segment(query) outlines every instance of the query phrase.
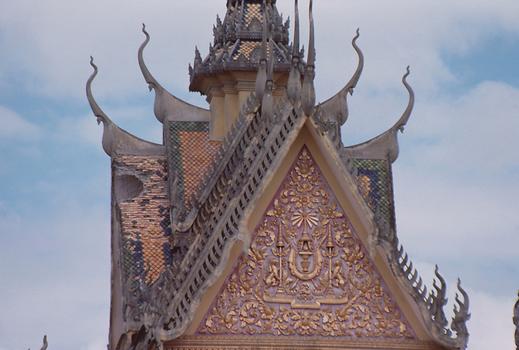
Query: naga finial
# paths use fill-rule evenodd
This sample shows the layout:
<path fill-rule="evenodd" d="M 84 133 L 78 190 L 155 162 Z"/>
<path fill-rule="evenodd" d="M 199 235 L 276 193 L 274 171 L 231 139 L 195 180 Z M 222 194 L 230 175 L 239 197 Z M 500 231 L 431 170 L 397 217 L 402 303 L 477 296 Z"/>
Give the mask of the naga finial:
<path fill-rule="evenodd" d="M 47 335 L 44 335 L 43 340 L 43 344 L 41 348 L 41 350 L 46 350 L 48 346 Z"/>
<path fill-rule="evenodd" d="M 138 60 L 141 71 L 150 91 L 153 89 L 156 89 L 160 87 L 160 85 L 153 76 L 148 69 L 144 61 L 143 54 L 144 50 L 147 46 L 150 40 L 150 35 L 146 30 L 146 26 L 143 22 L 142 27 L 142 33 L 146 36 L 144 41 L 139 48 L 138 53 Z"/>
<path fill-rule="evenodd" d="M 432 296 L 431 312 L 433 317 L 434 322 L 442 329 L 445 329 L 448 324 L 443 308 L 447 304 L 446 291 L 446 282 L 442 275 L 439 272 L 439 268 L 437 264 L 435 267 L 435 275 L 439 282 L 439 286 L 435 278 L 433 281 L 433 287 L 435 292 Z"/>
<path fill-rule="evenodd" d="M 352 45 L 358 56 L 358 65 L 356 70 L 354 74 L 350 80 L 347 85 L 348 89 L 347 93 L 348 92 L 352 96 L 355 89 L 363 71 L 364 65 L 364 55 L 362 51 L 358 45 L 357 42 L 360 37 L 360 28 L 357 28 L 356 33 L 352 41 Z"/>
<path fill-rule="evenodd" d="M 455 300 L 456 304 L 454 306 L 454 316 L 451 323 L 451 329 L 456 332 L 458 339 L 465 344 L 465 348 L 468 341 L 469 333 L 467 328 L 466 323 L 470 318 L 471 316 L 469 312 L 469 299 L 468 295 L 465 290 L 461 286 L 461 280 L 458 278 L 457 286 L 459 293 L 456 293 Z M 460 295 L 463 297 L 463 300 L 460 299 Z"/>
<path fill-rule="evenodd" d="M 313 8 L 313 0 L 310 0 L 309 9 L 309 18 L 310 26 L 309 43 L 308 56 L 303 83 L 302 90 L 302 105 L 304 113 L 309 117 L 313 112 L 316 100 L 315 88 L 314 84 L 315 74 L 315 40 L 314 35 L 315 27 L 314 29 Z"/>
<path fill-rule="evenodd" d="M 415 97 L 414 92 L 407 80 L 410 74 L 410 66 L 407 66 L 406 71 L 402 79 L 403 84 L 407 90 L 409 95 L 409 101 L 406 109 L 394 127 L 403 133 L 406 126 L 409 120 L 413 110 L 415 101 Z"/>
<path fill-rule="evenodd" d="M 93 96 L 91 86 L 93 81 L 98 73 L 98 67 L 94 62 L 94 58 L 90 55 L 90 64 L 94 70 L 93 72 L 87 81 L 86 88 L 86 92 L 88 101 L 95 116 L 99 125 L 102 121 L 104 123 L 108 123 L 111 121 L 108 117 L 99 106 L 95 100 Z"/>

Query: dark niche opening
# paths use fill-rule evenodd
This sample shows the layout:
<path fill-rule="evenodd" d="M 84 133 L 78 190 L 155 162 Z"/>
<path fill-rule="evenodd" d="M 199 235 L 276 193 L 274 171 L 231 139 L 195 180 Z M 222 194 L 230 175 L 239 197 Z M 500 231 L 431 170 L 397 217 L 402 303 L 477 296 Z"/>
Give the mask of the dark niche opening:
<path fill-rule="evenodd" d="M 143 182 L 133 175 L 120 175 L 115 177 L 114 186 L 115 198 L 118 203 L 130 200 L 135 198 L 141 194 L 143 190 Z"/>

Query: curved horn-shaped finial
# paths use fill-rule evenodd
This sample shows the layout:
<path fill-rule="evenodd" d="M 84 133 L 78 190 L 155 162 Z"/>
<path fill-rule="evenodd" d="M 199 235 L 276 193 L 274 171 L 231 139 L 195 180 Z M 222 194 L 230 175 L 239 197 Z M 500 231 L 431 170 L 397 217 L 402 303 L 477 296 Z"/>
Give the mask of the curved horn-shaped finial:
<path fill-rule="evenodd" d="M 401 117 L 395 125 L 394 128 L 398 129 L 400 132 L 404 132 L 405 127 L 409 120 L 413 110 L 415 101 L 415 96 L 414 92 L 412 88 L 408 82 L 407 79 L 410 74 L 410 67 L 408 66 L 402 80 L 403 85 L 405 86 L 409 94 L 409 100 L 408 105 Z"/>
<path fill-rule="evenodd" d="M 98 124 L 103 123 L 103 130 L 102 145 L 105 152 L 111 157 L 117 154 L 131 154 L 135 155 L 140 154 L 154 154 L 163 150 L 162 146 L 151 143 L 138 138 L 121 129 L 116 125 L 112 121 L 99 106 L 93 97 L 91 85 L 98 73 L 98 69 L 94 62 L 93 57 L 90 57 L 90 64 L 94 70 L 87 82 L 86 87 L 86 92 L 87 98 L 93 112 L 97 119 Z"/>
<path fill-rule="evenodd" d="M 110 119 L 104 112 L 97 103 L 94 97 L 93 97 L 91 85 L 98 73 L 98 67 L 94 62 L 94 58 L 90 55 L 90 64 L 93 68 L 93 72 L 87 81 L 86 88 L 86 93 L 88 101 L 93 112 L 97 119 L 98 124 L 102 123 L 111 123 Z"/>
<path fill-rule="evenodd" d="M 313 14 L 313 0 L 310 0 L 309 9 L 310 32 L 309 41 L 309 46 L 307 64 L 305 70 L 305 74 L 302 89 L 302 106 L 304 113 L 309 117 L 313 112 L 316 100 L 314 81 L 315 77 L 315 40 L 314 36 L 315 34 Z"/>
<path fill-rule="evenodd" d="M 146 27 L 144 23 L 142 25 L 142 31 L 145 36 L 145 40 L 140 46 L 138 52 L 138 60 L 141 71 L 145 80 L 149 87 L 149 90 L 156 89 L 162 89 L 162 87 L 153 76 L 150 72 L 146 65 L 144 61 L 143 54 L 144 50 L 147 46 L 150 40 L 150 34 L 146 31 Z"/>
<path fill-rule="evenodd" d="M 48 347 L 47 335 L 44 335 L 43 340 L 43 344 L 41 348 L 41 350 L 46 350 Z"/>
<path fill-rule="evenodd" d="M 373 159 L 389 159 L 390 162 L 395 162 L 399 155 L 398 132 L 403 131 L 409 120 L 414 107 L 415 97 L 413 90 L 407 81 L 407 79 L 410 74 L 410 69 L 408 66 L 406 72 L 402 79 L 402 81 L 409 94 L 409 101 L 406 109 L 399 119 L 390 129 L 376 137 L 366 142 L 345 148 L 345 153 L 350 157 L 367 157 Z"/>
<path fill-rule="evenodd" d="M 263 0 L 263 25 L 262 38 L 261 53 L 256 80 L 255 90 L 258 101 L 262 101 L 265 93 L 265 85 L 267 81 L 267 39 L 268 35 L 267 20 L 267 11 L 266 0 Z"/>
<path fill-rule="evenodd" d="M 142 31 L 145 36 L 145 40 L 140 46 L 138 52 L 138 62 L 143 76 L 150 90 L 154 90 L 155 92 L 154 114 L 159 122 L 164 123 L 167 117 L 172 120 L 187 121 L 205 121 L 210 119 L 210 115 L 209 111 L 192 105 L 176 97 L 167 91 L 154 77 L 150 72 L 145 63 L 143 55 L 144 51 L 150 40 L 150 36 L 146 29 L 145 23 L 142 26 Z M 197 63 L 197 58 L 195 58 L 195 71 L 199 63 Z M 199 55 L 198 49 L 196 49 L 197 54 L 194 56 L 198 57 Z"/>
<path fill-rule="evenodd" d="M 341 127 L 347 121 L 349 114 L 348 101 L 348 94 L 352 95 L 362 74 L 364 66 L 364 56 L 362 51 L 357 44 L 357 42 L 360 37 L 360 29 L 357 29 L 356 34 L 352 41 L 352 45 L 358 56 L 358 63 L 356 71 L 345 86 L 336 94 L 321 104 L 320 108 L 324 116 L 337 121 L 337 122 Z"/>
<path fill-rule="evenodd" d="M 289 101 L 294 105 L 298 99 L 299 100 L 301 96 L 301 74 L 299 66 L 300 64 L 300 50 L 299 45 L 300 36 L 299 19 L 298 0 L 295 0 L 295 19 L 294 38 L 292 56 L 291 69 L 289 75 L 289 79 L 287 83 L 287 94 Z"/>
<path fill-rule="evenodd" d="M 363 70 L 364 66 L 364 56 L 362 51 L 358 45 L 357 42 L 360 37 L 360 28 L 357 28 L 355 37 L 354 37 L 352 41 L 352 45 L 358 56 L 358 66 L 348 85 L 350 86 L 350 94 L 352 94 L 353 90 L 356 86 L 359 80 Z"/>

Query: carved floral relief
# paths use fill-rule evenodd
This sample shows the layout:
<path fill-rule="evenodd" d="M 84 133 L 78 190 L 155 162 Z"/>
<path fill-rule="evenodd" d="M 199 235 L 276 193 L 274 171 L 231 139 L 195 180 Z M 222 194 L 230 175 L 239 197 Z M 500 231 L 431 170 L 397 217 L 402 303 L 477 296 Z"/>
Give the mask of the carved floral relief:
<path fill-rule="evenodd" d="M 247 256 L 243 256 L 227 280 L 198 330 L 198 334 L 237 335 L 266 335 L 368 338 L 414 338 L 414 333 L 389 293 L 374 265 L 369 258 L 362 243 L 355 233 L 348 219 L 307 148 L 304 147 L 257 229 Z"/>

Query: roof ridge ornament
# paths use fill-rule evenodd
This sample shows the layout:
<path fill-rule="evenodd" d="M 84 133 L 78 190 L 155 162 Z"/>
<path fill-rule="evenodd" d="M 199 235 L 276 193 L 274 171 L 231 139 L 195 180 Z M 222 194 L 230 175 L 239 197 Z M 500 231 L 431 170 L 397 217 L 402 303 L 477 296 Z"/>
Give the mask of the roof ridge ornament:
<path fill-rule="evenodd" d="M 267 20 L 266 16 L 267 12 L 266 4 L 266 0 L 263 0 L 263 4 L 262 4 L 264 12 L 263 21 L 262 41 L 261 48 L 261 52 L 257 74 L 255 90 L 258 101 L 262 101 L 264 96 L 267 79 L 267 54 L 268 56 L 267 47 L 267 39 L 268 35 Z"/>
<path fill-rule="evenodd" d="M 364 66 L 364 56 L 362 51 L 356 43 L 360 36 L 360 30 L 358 27 L 356 34 L 352 40 L 352 45 L 358 56 L 358 64 L 356 70 L 351 78 L 341 90 L 333 96 L 324 102 L 319 104 L 316 111 L 313 116 L 316 123 L 324 134 L 327 134 L 335 145 L 339 150 L 343 148 L 341 128 L 347 120 L 349 115 L 348 100 L 348 95 L 352 95 L 362 74 Z"/>
<path fill-rule="evenodd" d="M 44 335 L 43 340 L 43 344 L 40 350 L 47 350 L 48 346 L 47 335 Z"/>
<path fill-rule="evenodd" d="M 209 120 L 210 116 L 208 110 L 188 103 L 173 95 L 158 82 L 149 70 L 144 60 L 143 53 L 150 41 L 150 36 L 146 29 L 146 25 L 143 22 L 142 27 L 142 32 L 145 36 L 145 40 L 140 46 L 138 50 L 138 61 L 141 72 L 147 84 L 150 91 L 154 90 L 155 94 L 154 109 L 154 113 L 158 121 L 163 124 L 166 119 L 175 120 L 189 120 L 187 121 Z M 197 47 L 195 50 L 195 57 L 200 57 Z M 197 59 L 195 58 L 195 71 L 197 66 Z"/>
<path fill-rule="evenodd" d="M 414 109 L 415 97 L 414 91 L 408 82 L 407 79 L 411 73 L 410 66 L 407 66 L 406 71 L 402 79 L 402 83 L 408 91 L 409 97 L 408 105 L 398 122 L 392 127 L 397 129 L 402 133 L 403 133 L 412 113 L 413 109 Z"/>
<path fill-rule="evenodd" d="M 399 279 L 408 289 L 420 308 L 422 315 L 433 335 L 440 343 L 449 348 L 455 348 L 459 350 L 465 350 L 467 347 L 469 335 L 466 325 L 471 316 L 469 312 L 469 298 L 467 293 L 461 286 L 461 281 L 458 279 L 457 287 L 458 291 L 455 298 L 454 313 L 452 320 L 450 330 L 448 327 L 448 323 L 445 317 L 444 307 L 447 303 L 446 293 L 447 289 L 445 280 L 439 272 L 438 264 L 435 267 L 435 278 L 433 281 L 433 287 L 429 294 L 427 288 L 417 270 L 411 261 L 403 246 L 399 244 L 396 234 L 388 238 L 383 239 L 378 243 L 386 245 L 389 254 L 388 261 Z M 456 337 L 453 337 L 452 331 L 456 332 Z M 463 300 L 459 299 L 463 296 Z"/>
<path fill-rule="evenodd" d="M 353 95 L 355 87 L 356 88 L 362 74 L 364 67 L 364 55 L 357 42 L 360 37 L 360 28 L 357 28 L 356 33 L 352 41 L 352 45 L 358 56 L 358 64 L 356 70 L 350 79 L 342 89 L 324 102 L 319 105 L 324 115 L 329 118 L 333 118 L 337 122 L 339 127 L 345 124 L 349 116 L 348 99 L 348 95 Z"/>
<path fill-rule="evenodd" d="M 287 96 L 291 103 L 295 105 L 297 101 L 301 98 L 301 88 L 302 90 L 301 82 L 300 59 L 300 28 L 299 17 L 298 0 L 296 0 L 294 5 L 295 9 L 295 14 L 294 35 L 292 51 L 291 69 L 289 74 L 289 78 L 287 84 Z"/>
<path fill-rule="evenodd" d="M 346 156 L 354 158 L 361 157 L 365 157 L 377 159 L 386 159 L 392 163 L 398 159 L 399 152 L 398 135 L 398 131 L 403 132 L 412 114 L 414 108 L 415 98 L 414 92 L 407 80 L 410 74 L 410 67 L 408 66 L 405 73 L 402 78 L 402 82 L 408 93 L 409 97 L 407 107 L 398 120 L 392 127 L 385 132 L 363 143 L 346 147 L 342 150 Z"/>
<path fill-rule="evenodd" d="M 143 140 L 118 127 L 105 113 L 98 104 L 93 96 L 91 86 L 98 73 L 98 67 L 94 62 L 94 58 L 90 55 L 90 64 L 93 68 L 93 72 L 88 79 L 86 85 L 86 93 L 88 101 L 98 124 L 103 123 L 103 132 L 102 145 L 104 150 L 110 157 L 114 157 L 115 155 L 129 152 L 135 154 L 155 154 L 163 151 L 163 147 L 159 145 Z"/>
<path fill-rule="evenodd" d="M 456 292 L 455 300 L 456 304 L 454 306 L 454 316 L 451 323 L 451 328 L 457 335 L 457 339 L 462 339 L 465 344 L 469 343 L 468 342 L 469 333 L 467 328 L 466 323 L 471 317 L 471 315 L 469 312 L 469 307 L 470 303 L 468 295 L 465 290 L 461 286 L 461 279 L 458 277 L 457 286 L 459 294 Z M 463 300 L 460 300 L 460 294 L 463 298 Z"/>
<path fill-rule="evenodd" d="M 264 89 L 264 94 L 262 98 L 262 117 L 268 120 L 273 120 L 274 114 L 274 101 L 273 97 L 274 83 L 274 63 L 275 59 L 274 44 L 272 29 L 273 31 L 272 25 L 271 28 L 268 28 L 268 49 L 267 54 L 268 58 L 267 69 L 267 76 Z M 264 20 L 265 26 L 268 21 L 266 19 L 268 16 L 268 9 L 265 7 Z"/>
<path fill-rule="evenodd" d="M 309 42 L 308 57 L 304 77 L 302 88 L 302 106 L 304 113 L 308 116 L 312 115 L 315 106 L 316 98 L 314 82 L 315 76 L 315 37 L 314 39 L 315 32 L 313 14 L 313 0 L 310 0 L 309 7 L 309 17 L 310 27 Z"/>
<path fill-rule="evenodd" d="M 433 287 L 435 291 L 430 293 L 431 307 L 431 313 L 434 321 L 436 325 L 440 327 L 441 329 L 445 329 L 448 324 L 443 308 L 447 304 L 448 300 L 446 296 L 446 282 L 442 275 L 439 272 L 439 268 L 437 264 L 435 267 L 435 273 L 434 271 L 436 277 L 433 281 Z M 439 281 L 437 285 L 437 280 Z"/>
<path fill-rule="evenodd" d="M 93 112 L 96 118 L 98 125 L 102 123 L 106 126 L 113 123 L 111 120 L 104 112 L 100 107 L 93 96 L 91 86 L 98 73 L 98 68 L 94 61 L 93 56 L 90 56 L 90 64 L 93 69 L 93 73 L 90 76 L 87 81 L 86 90 L 87 98 Z"/>

